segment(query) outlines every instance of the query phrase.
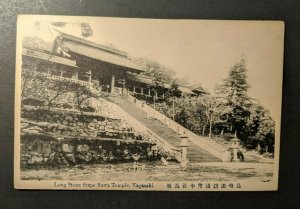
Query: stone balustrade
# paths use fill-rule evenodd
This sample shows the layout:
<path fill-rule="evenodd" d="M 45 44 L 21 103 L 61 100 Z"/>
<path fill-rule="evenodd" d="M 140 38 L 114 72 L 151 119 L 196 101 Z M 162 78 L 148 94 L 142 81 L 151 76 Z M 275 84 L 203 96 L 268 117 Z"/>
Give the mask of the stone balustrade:
<path fill-rule="evenodd" d="M 228 152 L 226 148 L 212 141 L 210 141 L 204 137 L 199 136 L 164 115 L 143 102 L 128 94 L 129 95 L 126 95 L 127 100 L 131 102 L 137 106 L 142 109 L 148 114 L 149 118 L 153 118 L 158 120 L 173 130 L 180 135 L 184 134 L 188 136 L 189 140 L 193 142 L 195 144 L 223 161 L 227 161 L 228 159 Z"/>

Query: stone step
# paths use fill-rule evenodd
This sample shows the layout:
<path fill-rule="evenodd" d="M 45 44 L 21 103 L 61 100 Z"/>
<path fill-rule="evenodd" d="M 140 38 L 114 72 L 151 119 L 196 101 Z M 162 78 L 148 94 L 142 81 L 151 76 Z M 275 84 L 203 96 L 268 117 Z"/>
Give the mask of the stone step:
<path fill-rule="evenodd" d="M 125 111 L 140 122 L 146 126 L 152 131 L 170 144 L 176 147 L 180 147 L 181 140 L 179 136 L 176 132 L 159 121 L 154 119 L 149 119 L 146 112 L 125 99 L 123 96 L 118 96 L 114 95 L 110 97 L 110 100 L 119 106 Z M 191 142 L 189 142 L 187 148 L 188 152 L 187 156 L 190 162 L 220 162 L 220 160 L 198 146 Z"/>

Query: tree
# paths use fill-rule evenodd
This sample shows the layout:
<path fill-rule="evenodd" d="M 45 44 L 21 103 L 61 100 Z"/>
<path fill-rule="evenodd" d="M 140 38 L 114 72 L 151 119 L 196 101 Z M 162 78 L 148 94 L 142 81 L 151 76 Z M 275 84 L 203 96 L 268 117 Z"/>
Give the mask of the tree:
<path fill-rule="evenodd" d="M 80 32 L 82 37 L 85 38 L 92 36 L 93 36 L 93 30 L 89 23 L 81 22 L 43 22 L 44 23 L 46 23 L 46 26 L 49 31 L 50 34 L 54 35 L 60 30 L 64 28 L 68 25 L 71 25 L 76 27 L 79 28 Z M 41 28 L 42 23 L 39 21 L 36 21 L 34 24 L 35 29 L 39 31 L 42 27 Z"/>
<path fill-rule="evenodd" d="M 275 137 L 275 123 L 271 116 L 269 111 L 267 110 L 262 106 L 258 104 L 253 104 L 250 109 L 251 114 L 250 115 L 247 125 L 247 129 L 246 129 L 248 136 L 249 136 L 247 141 L 246 144 L 249 148 L 255 148 L 258 144 L 262 147 L 265 147 L 266 151 L 273 152 L 274 141 Z"/>
<path fill-rule="evenodd" d="M 247 70 L 245 65 L 245 61 L 243 58 L 239 63 L 235 64 L 230 70 L 228 78 L 223 81 L 223 84 L 217 86 L 216 91 L 219 97 L 225 98 L 225 105 L 231 107 L 232 112 L 228 114 L 228 121 L 231 125 L 231 131 L 235 131 L 240 132 L 245 128 L 246 121 L 250 114 L 249 109 L 252 103 L 250 98 L 247 93 L 249 86 L 247 82 Z"/>
<path fill-rule="evenodd" d="M 21 100 L 23 100 L 29 90 L 28 90 L 30 87 L 30 82 L 31 84 L 34 78 L 35 78 L 34 76 L 34 72 L 30 70 L 26 69 L 24 69 L 22 70 L 22 74 L 21 78 L 22 76 L 21 92 Z"/>
<path fill-rule="evenodd" d="M 207 103 L 208 98 L 206 99 L 205 99 L 201 97 L 190 97 L 184 96 L 176 99 L 175 103 L 176 107 L 175 116 L 175 121 L 190 130 L 196 133 L 198 133 L 204 135 L 206 131 L 206 129 L 209 125 L 210 124 L 209 119 L 211 119 L 211 125 L 213 125 L 213 121 L 215 120 L 209 112 L 208 109 L 208 101 Z M 209 130 L 213 129 L 209 127 Z M 171 114 L 169 113 L 169 115 L 173 115 Z M 210 130 L 210 134 L 211 136 L 211 132 Z"/>
<path fill-rule="evenodd" d="M 48 108 L 49 109 L 53 106 L 54 102 L 60 100 L 63 95 L 69 91 L 69 87 L 70 83 L 67 81 L 61 80 L 57 80 L 49 78 L 45 75 L 28 69 L 23 69 L 22 72 L 22 99 L 27 98 L 35 98 L 44 101 L 44 103 Z"/>
<path fill-rule="evenodd" d="M 47 84 L 48 82 L 48 88 L 45 88 L 45 92 L 48 109 L 50 109 L 51 108 L 54 101 L 59 100 L 60 100 L 60 96 L 61 98 L 65 93 L 69 92 L 69 87 L 70 83 L 67 81 L 63 81 L 51 79 L 48 79 Z"/>
<path fill-rule="evenodd" d="M 82 37 L 87 38 L 85 37 L 89 37 L 93 35 L 93 31 L 91 27 L 88 23 L 81 22 L 80 25 Z"/>
<path fill-rule="evenodd" d="M 181 95 L 182 95 L 180 90 L 179 89 L 179 85 L 175 82 L 177 81 L 173 80 L 170 85 L 170 87 L 167 92 L 166 94 L 166 98 L 168 99 L 172 99 L 172 110 L 173 112 L 172 116 L 174 122 L 175 119 L 175 99 L 181 97 Z"/>
<path fill-rule="evenodd" d="M 88 87 L 74 83 L 70 83 L 70 91 L 74 93 L 74 99 L 77 107 L 80 112 L 83 113 L 83 106 L 84 102 L 91 98 L 99 96 L 97 94 L 91 91 Z"/>
<path fill-rule="evenodd" d="M 224 108 L 222 104 L 216 97 L 210 96 L 204 96 L 202 97 L 198 97 L 197 106 L 197 108 L 199 112 L 203 112 L 206 117 L 208 123 L 207 123 L 209 127 L 209 133 L 208 135 L 210 139 L 212 135 L 212 129 L 215 122 L 220 120 L 220 116 L 223 114 L 223 110 Z"/>
<path fill-rule="evenodd" d="M 154 78 L 153 79 L 158 81 L 161 82 L 168 82 L 168 83 L 173 81 L 175 77 L 176 73 L 175 71 L 163 65 L 156 61 L 145 58 L 140 57 L 138 58 L 134 58 L 132 59 L 134 63 L 136 63 L 139 67 L 143 69 L 145 71 L 141 74 Z"/>

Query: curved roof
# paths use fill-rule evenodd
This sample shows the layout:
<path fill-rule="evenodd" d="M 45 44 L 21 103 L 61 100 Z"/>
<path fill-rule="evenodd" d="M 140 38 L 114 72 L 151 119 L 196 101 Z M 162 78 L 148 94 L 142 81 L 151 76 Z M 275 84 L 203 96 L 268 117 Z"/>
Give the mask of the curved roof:
<path fill-rule="evenodd" d="M 73 52 L 93 59 L 127 68 L 123 70 L 129 70 L 141 72 L 142 70 L 129 59 L 127 52 L 126 52 L 106 46 L 89 41 L 81 38 L 60 32 L 60 34 L 55 40 L 52 51 L 55 52 L 57 51 L 58 47 L 60 47 L 64 50 Z"/>
<path fill-rule="evenodd" d="M 149 76 L 138 74 L 139 75 L 128 73 L 127 74 L 128 78 L 131 80 L 146 84 L 151 85 L 153 82 L 153 78 L 152 78 Z M 179 86 L 178 88 L 181 92 L 189 94 L 195 94 L 191 91 L 192 90 L 188 88 L 183 86 Z M 171 87 L 171 84 L 167 82 L 160 82 L 162 83 L 162 87 L 168 89 Z"/>
<path fill-rule="evenodd" d="M 57 63 L 63 65 L 67 65 L 72 67 L 76 67 L 76 62 L 73 60 L 67 59 L 63 57 L 54 55 L 52 54 L 48 54 L 50 53 L 44 50 L 36 49 L 35 49 L 27 47 L 23 47 L 22 50 L 22 55 L 25 56 L 34 58 L 38 59 L 52 62 Z"/>
<path fill-rule="evenodd" d="M 192 84 L 185 86 L 190 89 L 192 91 L 196 93 L 209 94 L 202 86 L 201 84 Z"/>

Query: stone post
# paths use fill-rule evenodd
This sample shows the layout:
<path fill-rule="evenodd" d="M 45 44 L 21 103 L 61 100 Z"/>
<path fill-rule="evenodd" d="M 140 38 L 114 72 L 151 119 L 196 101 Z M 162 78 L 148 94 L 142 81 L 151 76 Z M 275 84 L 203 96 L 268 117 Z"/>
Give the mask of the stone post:
<path fill-rule="evenodd" d="M 239 161 L 237 153 L 239 148 L 240 142 L 240 140 L 236 137 L 232 139 L 231 142 L 231 146 L 233 153 L 232 163 L 233 162 L 237 162 Z"/>
<path fill-rule="evenodd" d="M 181 145 L 181 156 L 182 160 L 180 164 L 182 165 L 180 166 L 186 167 L 188 163 L 187 154 L 187 149 L 188 143 L 187 139 L 188 141 L 188 137 L 185 133 L 180 136 L 181 140 L 180 147 Z"/>

